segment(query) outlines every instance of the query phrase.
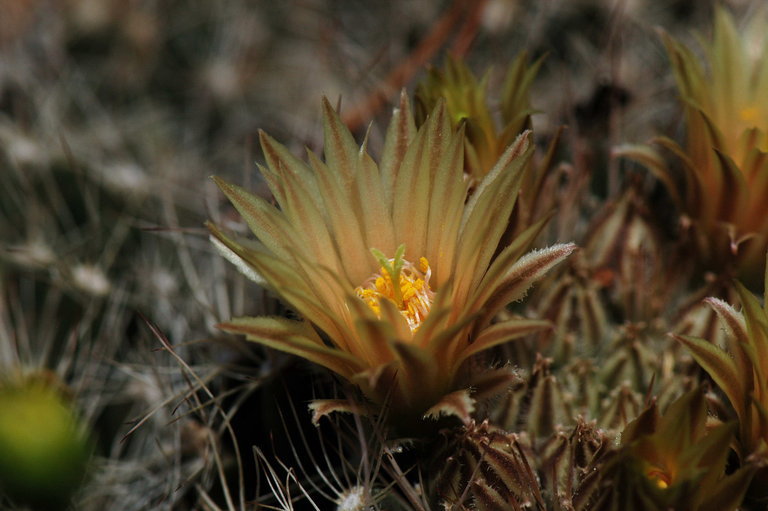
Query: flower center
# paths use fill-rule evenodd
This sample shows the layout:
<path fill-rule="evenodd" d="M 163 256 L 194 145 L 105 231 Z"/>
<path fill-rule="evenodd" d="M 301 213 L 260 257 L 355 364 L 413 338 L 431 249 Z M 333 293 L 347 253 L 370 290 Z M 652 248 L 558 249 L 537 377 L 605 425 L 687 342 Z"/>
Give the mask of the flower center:
<path fill-rule="evenodd" d="M 379 272 L 370 277 L 365 283 L 355 289 L 356 294 L 372 309 L 377 316 L 381 318 L 381 300 L 388 300 L 396 305 L 401 314 L 406 320 L 411 331 L 415 332 L 426 318 L 430 310 L 434 295 L 429 285 L 431 271 L 428 261 L 425 257 L 421 257 L 416 265 L 403 258 L 404 249 L 402 245 L 395 254 L 395 258 L 387 259 L 378 251 L 373 251 L 381 265 Z"/>

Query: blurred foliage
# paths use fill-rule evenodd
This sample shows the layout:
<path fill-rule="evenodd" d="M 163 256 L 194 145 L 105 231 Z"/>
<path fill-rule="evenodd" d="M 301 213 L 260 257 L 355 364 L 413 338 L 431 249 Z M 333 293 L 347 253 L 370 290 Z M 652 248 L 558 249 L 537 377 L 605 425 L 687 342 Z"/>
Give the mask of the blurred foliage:
<path fill-rule="evenodd" d="M 201 509 L 418 509 L 610 509 L 619 492 L 638 496 L 637 510 L 676 507 L 764 509 L 765 465 L 764 305 L 751 293 L 764 291 L 764 127 L 757 125 L 766 66 L 751 55 L 766 42 L 761 1 L 529 0 L 247 1 L 0 0 L 0 376 L 46 374 L 65 395 L 48 390 L 21 399 L 4 384 L 0 397 L 16 404 L 0 406 L 0 438 L 46 430 L 75 440 L 63 473 L 50 450 L 25 473 L 52 483 L 51 470 L 72 478 L 54 504 L 80 510 Z M 372 156 L 381 154 L 390 117 L 401 87 L 423 114 L 444 97 L 456 128 L 464 125 L 468 189 L 522 129 L 533 127 L 536 149 L 514 211 L 506 223 L 502 246 L 526 232 L 535 246 L 575 241 L 582 249 L 520 302 L 494 316 L 493 322 L 548 319 L 554 327 L 474 356 L 462 368 L 485 385 L 470 422 L 440 421 L 441 434 L 408 440 L 385 427 L 385 418 L 333 413 L 312 426 L 306 403 L 321 397 L 334 406 L 360 400 L 359 392 L 290 357 L 225 334 L 214 325 L 244 314 L 296 319 L 296 312 L 237 273 L 211 248 L 204 220 L 243 235 L 247 227 L 207 178 L 212 174 L 242 185 L 268 204 L 274 199 L 252 162 L 265 160 L 256 147 L 259 128 L 286 142 L 286 155 L 322 148 L 321 97 L 326 96 Z M 22 496 L 7 488 L 26 471 L 9 453 L 35 454 L 14 440 L 9 450 L 0 446 L 0 508 L 52 508 L 40 486 Z M 85 449 L 95 453 L 80 491 L 69 493 L 80 481 Z M 659 136 L 673 157 L 638 145 Z M 638 162 L 618 157 L 631 146 Z M 27 412 L 40 424 L 18 423 Z M 732 284 L 739 273 L 750 288 Z"/>

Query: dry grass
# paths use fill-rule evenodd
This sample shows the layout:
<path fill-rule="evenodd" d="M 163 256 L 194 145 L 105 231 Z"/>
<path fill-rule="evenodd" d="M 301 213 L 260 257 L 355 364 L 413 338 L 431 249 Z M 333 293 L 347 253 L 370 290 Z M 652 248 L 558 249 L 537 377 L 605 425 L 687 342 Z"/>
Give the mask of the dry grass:
<path fill-rule="evenodd" d="M 536 56 L 549 53 L 533 95 L 536 134 L 546 141 L 562 123 L 569 124 L 562 159 L 571 162 L 564 171 L 583 194 L 571 202 L 579 222 L 560 221 L 560 230 L 580 239 L 600 204 L 618 195 L 629 174 L 653 191 L 653 181 L 610 157 L 610 146 L 627 141 L 642 141 L 658 130 L 674 133 L 680 129 L 673 85 L 654 27 L 660 25 L 683 40 L 711 16 L 712 2 L 592 0 L 536 2 L 532 0 L 344 2 L 325 0 L 188 2 L 0 0 L 0 249 L 0 373 L 50 371 L 66 384 L 97 445 L 91 476 L 74 505 L 77 510 L 284 509 L 430 509 L 413 457 L 387 444 L 381 424 L 343 416 L 314 430 L 304 404 L 313 397 L 306 390 L 287 405 L 277 407 L 273 397 L 307 368 L 290 358 L 224 336 L 214 324 L 241 314 L 288 314 L 274 298 L 242 277 L 213 251 L 202 225 L 206 218 L 233 229 L 244 228 L 207 178 L 215 173 L 267 194 L 252 164 L 262 159 L 254 141 L 258 128 L 292 144 L 291 150 L 320 147 L 320 97 L 340 102 L 347 121 L 360 133 L 371 124 L 370 146 L 376 151 L 391 104 L 401 87 L 412 89 L 424 65 L 440 63 L 446 50 L 460 52 L 477 72 L 492 64 L 491 88 L 499 86 L 505 63 L 524 47 Z M 320 394 L 334 392 L 335 383 L 322 375 L 300 377 Z M 733 8 L 750 14 L 758 3 L 731 1 Z"/>

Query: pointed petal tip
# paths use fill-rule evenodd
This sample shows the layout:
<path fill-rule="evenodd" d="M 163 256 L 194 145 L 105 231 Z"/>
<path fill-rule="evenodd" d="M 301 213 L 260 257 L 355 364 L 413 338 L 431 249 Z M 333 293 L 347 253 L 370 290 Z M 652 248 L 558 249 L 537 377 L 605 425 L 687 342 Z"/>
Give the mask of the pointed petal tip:
<path fill-rule="evenodd" d="M 470 389 L 462 389 L 450 393 L 444 396 L 435 404 L 426 411 L 422 417 L 423 420 L 437 420 L 443 416 L 454 416 L 460 419 L 466 426 L 472 420 L 471 415 L 475 410 L 475 401 L 471 396 Z"/>
<path fill-rule="evenodd" d="M 400 91 L 399 102 L 400 106 L 403 106 L 409 102 L 409 100 L 407 90 L 404 86 Z"/>
<path fill-rule="evenodd" d="M 421 131 L 422 127 L 426 130 L 433 130 L 438 129 L 450 124 L 448 113 L 446 99 L 441 97 L 429 113 L 426 119 L 419 130 Z"/>
<path fill-rule="evenodd" d="M 220 322 L 213 325 L 216 329 L 226 332 L 231 333 L 240 333 L 236 325 L 229 321 Z"/>
<path fill-rule="evenodd" d="M 723 306 L 730 306 L 728 303 L 721 299 L 713 296 L 709 297 L 703 298 L 703 302 L 708 304 L 709 305 L 714 307 Z"/>
<path fill-rule="evenodd" d="M 312 401 L 308 405 L 308 409 L 312 414 L 311 422 L 314 426 L 319 427 L 320 420 L 324 417 L 328 417 L 331 413 L 348 413 L 363 416 L 370 416 L 370 410 L 363 404 L 344 399 L 317 399 Z"/>
<path fill-rule="evenodd" d="M 259 129 L 258 132 L 259 141 L 261 146 L 263 147 L 266 145 L 271 145 L 271 144 L 274 140 L 269 134 L 262 129 Z"/>
<path fill-rule="evenodd" d="M 323 95 L 322 100 L 322 110 L 324 119 L 331 117 L 338 117 L 339 114 L 337 110 L 330 102 L 327 96 Z"/>
<path fill-rule="evenodd" d="M 526 129 L 517 136 L 512 144 L 509 145 L 513 147 L 519 145 L 517 144 L 523 145 L 524 148 L 527 148 L 531 141 L 533 135 L 533 131 L 530 129 Z"/>
<path fill-rule="evenodd" d="M 679 342 L 686 345 L 690 345 L 692 342 L 688 339 L 690 339 L 690 336 L 679 334 L 672 332 L 668 332 L 667 335 L 668 337 L 677 342 Z"/>
<path fill-rule="evenodd" d="M 579 250 L 580 248 L 576 243 L 573 242 L 561 243 L 540 249 L 535 249 L 529 252 L 520 259 L 528 257 L 532 259 L 536 257 L 536 255 L 549 259 L 553 256 L 556 260 L 554 264 L 557 264 Z"/>
<path fill-rule="evenodd" d="M 215 184 L 224 195 L 232 201 L 232 197 L 236 194 L 239 187 L 218 176 L 214 175 L 211 178 Z"/>
<path fill-rule="evenodd" d="M 407 90 L 404 88 L 401 90 L 399 99 L 397 104 L 393 110 L 393 114 L 397 114 L 406 113 L 410 112 L 410 100 L 408 96 Z"/>

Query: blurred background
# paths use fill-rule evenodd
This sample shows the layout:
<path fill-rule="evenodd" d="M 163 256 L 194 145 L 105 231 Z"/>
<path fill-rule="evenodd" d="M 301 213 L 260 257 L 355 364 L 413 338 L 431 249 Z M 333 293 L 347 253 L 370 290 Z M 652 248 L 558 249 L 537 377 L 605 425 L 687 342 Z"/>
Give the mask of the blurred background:
<path fill-rule="evenodd" d="M 22 463 L 0 452 L 0 508 L 64 509 L 72 497 L 75 509 L 250 509 L 273 494 L 259 473 L 253 447 L 290 454 L 291 428 L 307 428 L 306 401 L 313 397 L 313 386 L 328 386 L 325 376 L 294 370 L 303 364 L 219 333 L 214 324 L 239 314 L 284 314 L 280 304 L 242 277 L 211 248 L 203 223 L 207 218 L 234 229 L 240 224 L 208 178 L 213 173 L 267 195 L 254 164 L 262 160 L 256 134 L 262 128 L 300 156 L 304 147 L 321 150 L 320 98 L 327 96 L 360 139 L 369 127 L 372 153 L 378 152 L 388 117 L 401 89 L 412 91 L 428 66 L 441 64 L 446 53 L 459 54 L 478 75 L 490 69 L 490 90 L 497 90 L 507 66 L 521 50 L 545 59 L 532 91 L 536 137 L 546 141 L 561 124 L 568 127 L 559 157 L 592 177 L 593 202 L 616 194 L 619 186 L 611 172 L 610 147 L 623 142 L 645 142 L 654 132 L 680 133 L 680 109 L 658 27 L 693 46 L 693 30 L 709 30 L 715 4 L 725 4 L 741 17 L 751 15 L 761 1 L 543 0 L 285 0 L 0 0 L 0 386 L 22 390 L 35 385 L 50 389 L 73 427 L 53 434 L 74 442 L 72 461 L 94 454 L 90 464 L 38 461 L 53 472 L 29 471 L 30 488 L 18 490 L 7 481 Z M 49 434 L 35 413 L 0 403 L 0 434 L 9 434 L 22 418 L 34 432 L 32 442 Z M 79 473 L 60 489 L 51 480 L 70 471 Z M 295 403 L 280 415 L 275 410 L 287 395 Z M 306 441 L 313 450 L 317 435 L 312 427 Z"/>

